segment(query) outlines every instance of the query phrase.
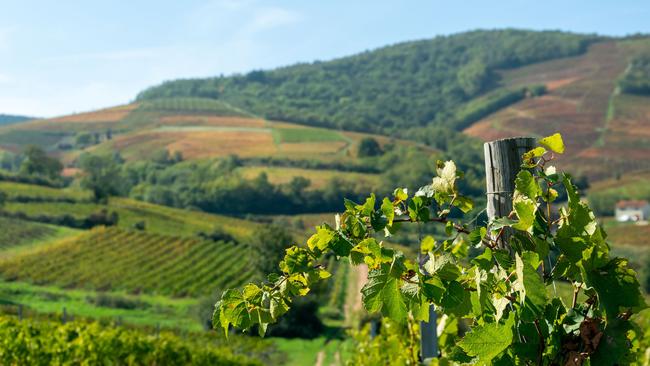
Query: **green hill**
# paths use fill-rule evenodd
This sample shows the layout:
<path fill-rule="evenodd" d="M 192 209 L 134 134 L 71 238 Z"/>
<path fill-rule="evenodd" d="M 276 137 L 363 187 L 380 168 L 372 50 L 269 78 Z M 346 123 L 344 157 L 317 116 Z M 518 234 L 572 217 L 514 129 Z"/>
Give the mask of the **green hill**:
<path fill-rule="evenodd" d="M 450 119 L 463 104 L 480 95 L 495 88 L 499 80 L 496 71 L 542 61 L 581 54 L 591 42 L 598 40 L 595 36 L 556 32 L 539 32 L 507 29 L 509 30 L 475 31 L 398 44 L 330 61 L 301 64 L 267 71 L 257 70 L 244 75 L 171 81 L 144 91 L 138 95 L 138 101 L 170 97 L 199 97 L 217 99 L 267 118 L 351 130 L 379 132 L 394 132 L 404 128 L 422 126 L 432 122 L 454 124 Z"/>

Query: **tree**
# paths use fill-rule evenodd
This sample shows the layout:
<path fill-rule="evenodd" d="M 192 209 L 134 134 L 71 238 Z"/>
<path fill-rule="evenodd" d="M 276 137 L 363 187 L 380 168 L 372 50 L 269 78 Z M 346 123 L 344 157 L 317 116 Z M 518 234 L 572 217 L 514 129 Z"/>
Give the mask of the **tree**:
<path fill-rule="evenodd" d="M 285 254 L 285 250 L 292 245 L 293 239 L 289 232 L 280 226 L 274 225 L 266 225 L 255 231 L 248 244 L 254 252 L 256 267 L 263 276 L 269 273 L 279 272 L 278 264 Z"/>
<path fill-rule="evenodd" d="M 378 142 L 374 138 L 366 137 L 361 140 L 359 144 L 358 151 L 358 157 L 368 157 L 377 156 L 382 154 L 382 150 Z"/>
<path fill-rule="evenodd" d="M 81 182 L 81 187 L 92 190 L 96 201 L 100 201 L 106 199 L 111 195 L 115 195 L 120 193 L 123 186 L 124 182 L 121 176 L 121 171 L 120 166 L 110 156 L 85 154 L 80 157 L 80 166 L 84 173 Z"/>
<path fill-rule="evenodd" d="M 81 132 L 76 135 L 75 140 L 75 144 L 76 146 L 82 148 L 91 145 L 93 137 L 90 133 L 86 132 Z"/>
<path fill-rule="evenodd" d="M 58 179 L 63 168 L 63 165 L 57 159 L 49 157 L 41 148 L 32 145 L 27 147 L 24 153 L 25 157 L 21 165 L 20 170 L 22 174 L 43 176 L 52 179 Z"/>

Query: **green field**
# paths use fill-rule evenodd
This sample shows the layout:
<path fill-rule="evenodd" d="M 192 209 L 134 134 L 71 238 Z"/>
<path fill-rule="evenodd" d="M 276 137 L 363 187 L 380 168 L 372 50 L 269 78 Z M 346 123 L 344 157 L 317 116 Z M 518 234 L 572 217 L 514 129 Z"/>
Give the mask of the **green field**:
<path fill-rule="evenodd" d="M 380 184 L 380 176 L 376 174 L 349 172 L 325 169 L 309 169 L 286 167 L 246 166 L 236 169 L 245 179 L 254 179 L 262 173 L 267 175 L 269 182 L 276 184 L 284 184 L 288 183 L 295 177 L 303 177 L 309 179 L 311 183 L 308 189 L 319 189 L 324 187 L 327 183 L 333 179 L 339 179 L 347 181 L 363 183 L 367 185 L 370 192 Z"/>
<path fill-rule="evenodd" d="M 273 133 L 276 143 L 290 143 L 313 142 L 345 141 L 344 137 L 337 131 L 325 129 L 303 128 L 295 127 L 297 128 L 274 128 Z"/>
<path fill-rule="evenodd" d="M 10 182 L 4 181 L 0 181 L 0 191 L 6 193 L 9 201 L 20 199 L 60 200 L 81 201 L 88 201 L 93 197 L 91 192 L 78 189 L 70 188 L 61 189 L 38 185 Z"/>
<path fill-rule="evenodd" d="M 112 292 L 72 289 L 63 289 L 53 286 L 40 286 L 22 282 L 0 282 L 0 308 L 4 308 L 6 312 L 16 313 L 19 305 L 23 305 L 23 311 L 26 316 L 32 313 L 36 315 L 56 314 L 59 318 L 65 309 L 67 316 L 103 320 L 114 322 L 122 322 L 132 325 L 198 331 L 204 329 L 200 321 L 198 309 L 199 303 L 198 299 L 184 298 L 174 299 L 161 296 L 154 296 L 142 294 L 134 295 L 123 292 Z"/>
<path fill-rule="evenodd" d="M 189 297 L 212 296 L 220 289 L 240 286 L 255 275 L 255 268 L 244 259 L 232 260 L 232 256 L 240 256 L 242 249 L 231 243 L 203 241 L 197 239 L 121 230 L 116 228 L 96 228 L 85 234 L 64 240 L 48 247 L 15 256 L 8 260 L 0 262 L 1 277 L 9 281 L 25 281 L 41 285 L 54 285 L 64 288 L 78 288 L 105 291 L 124 291 L 135 294 L 143 293 L 177 297 Z"/>

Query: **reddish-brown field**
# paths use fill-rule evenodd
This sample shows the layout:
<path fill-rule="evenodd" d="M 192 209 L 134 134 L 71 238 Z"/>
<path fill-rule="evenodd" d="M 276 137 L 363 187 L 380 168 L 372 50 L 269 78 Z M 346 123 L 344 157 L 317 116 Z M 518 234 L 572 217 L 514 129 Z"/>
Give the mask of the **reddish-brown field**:
<path fill-rule="evenodd" d="M 91 112 L 74 114 L 56 118 L 49 120 L 52 122 L 76 122 L 80 123 L 91 122 L 117 122 L 123 120 L 132 111 L 138 107 L 138 104 L 135 103 L 131 104 L 109 108 Z"/>
<path fill-rule="evenodd" d="M 567 148 L 567 154 L 558 163 L 576 174 L 586 175 L 593 181 L 610 177 L 615 169 L 619 172 L 650 168 L 650 98 L 634 97 L 619 95 L 616 89 L 616 80 L 625 70 L 629 53 L 628 48 L 614 42 L 594 44 L 585 55 L 542 63 L 503 72 L 502 77 L 505 85 L 545 84 L 549 93 L 541 97 L 524 100 L 487 117 L 465 130 L 467 134 L 486 140 L 526 135 L 539 137 L 559 132 L 563 135 Z"/>

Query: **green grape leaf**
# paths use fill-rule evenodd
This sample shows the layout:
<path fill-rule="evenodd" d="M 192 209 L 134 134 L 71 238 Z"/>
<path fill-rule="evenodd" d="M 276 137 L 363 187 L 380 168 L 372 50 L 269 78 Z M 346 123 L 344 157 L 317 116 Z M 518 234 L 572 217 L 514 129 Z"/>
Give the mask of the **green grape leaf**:
<path fill-rule="evenodd" d="M 409 216 L 412 221 L 419 221 L 424 222 L 428 221 L 429 217 L 429 210 L 424 201 L 422 197 L 414 197 L 408 204 L 408 210 Z"/>
<path fill-rule="evenodd" d="M 450 313 L 460 317 L 467 315 L 472 309 L 472 305 L 469 292 L 457 281 L 452 281 L 447 284 L 446 290 L 441 300 L 441 304 L 445 313 Z"/>
<path fill-rule="evenodd" d="M 316 227 L 316 233 L 314 234 L 308 239 L 307 244 L 310 250 L 315 250 L 316 248 L 323 252 L 327 250 L 331 241 L 333 240 L 335 233 L 332 229 L 325 225 L 321 225 Z"/>
<path fill-rule="evenodd" d="M 425 253 L 433 251 L 435 247 L 436 243 L 433 237 L 431 236 L 425 236 L 420 245 L 421 253 Z"/>
<path fill-rule="evenodd" d="M 483 253 L 475 257 L 472 261 L 470 261 L 478 267 L 484 270 L 490 270 L 493 266 L 494 265 L 492 261 L 493 257 L 492 256 L 492 251 L 490 248 L 486 248 Z"/>
<path fill-rule="evenodd" d="M 598 294 L 599 300 L 604 308 L 608 319 L 613 319 L 617 317 L 620 311 L 625 309 L 640 310 L 646 307 L 646 303 L 640 291 L 640 287 L 637 279 L 635 271 L 629 268 L 627 260 L 622 258 L 614 258 L 604 267 L 592 270 L 587 272 L 586 281 L 587 285 L 594 288 Z"/>
<path fill-rule="evenodd" d="M 516 191 L 522 194 L 528 198 L 535 201 L 541 192 L 541 191 L 537 182 L 533 176 L 529 171 L 525 170 L 521 170 L 517 175 L 515 181 Z"/>
<path fill-rule="evenodd" d="M 544 138 L 539 141 L 539 143 L 547 148 L 552 151 L 561 154 L 563 154 L 565 150 L 565 146 L 562 137 L 559 133 L 557 133 L 550 136 Z"/>
<path fill-rule="evenodd" d="M 456 198 L 454 201 L 453 205 L 459 208 L 463 213 L 467 213 L 473 209 L 473 202 L 470 198 L 462 196 L 456 196 Z"/>
<path fill-rule="evenodd" d="M 471 244 L 475 246 L 479 246 L 487 233 L 487 229 L 484 227 L 479 227 L 475 229 L 468 235 L 468 238 Z"/>
<path fill-rule="evenodd" d="M 394 193 L 395 201 L 398 202 L 406 201 L 408 198 L 408 193 L 407 189 L 403 188 L 398 188 L 394 190 Z"/>
<path fill-rule="evenodd" d="M 251 323 L 250 315 L 248 312 L 244 298 L 239 291 L 229 289 L 224 292 L 217 306 L 219 314 L 219 325 L 223 328 L 227 337 L 230 324 L 240 329 L 249 327 Z M 213 318 L 213 325 L 217 314 L 216 309 Z"/>
<path fill-rule="evenodd" d="M 291 274 L 309 271 L 311 268 L 311 263 L 309 255 L 306 249 L 301 248 L 293 246 L 287 249 L 284 259 L 280 264 L 280 269 L 285 273 Z"/>
<path fill-rule="evenodd" d="M 405 321 L 407 313 L 406 305 L 401 293 L 398 280 L 395 276 L 391 275 L 392 269 L 390 265 L 386 264 L 382 264 L 379 268 L 371 270 L 368 277 L 368 282 L 361 290 L 364 307 L 369 313 L 381 312 L 384 316 L 388 317 L 397 322 L 402 323 Z"/>
<path fill-rule="evenodd" d="M 381 210 L 388 222 L 388 226 L 391 226 L 393 223 L 395 215 L 393 203 L 387 198 L 384 198 L 381 206 Z"/>
<path fill-rule="evenodd" d="M 331 244 L 331 250 L 338 256 L 345 257 L 349 255 L 351 251 L 354 247 L 352 243 L 345 237 L 338 233 L 335 234 Z"/>
<path fill-rule="evenodd" d="M 515 259 L 516 273 L 517 277 L 513 284 L 513 288 L 519 292 L 522 301 L 525 307 L 530 313 L 524 315 L 532 315 L 533 318 L 528 320 L 532 320 L 542 313 L 548 301 L 548 297 L 544 282 L 537 270 L 537 266 L 539 263 L 538 255 L 533 252 L 526 251 L 521 256 L 516 252 Z"/>
<path fill-rule="evenodd" d="M 492 360 L 508 348 L 513 342 L 513 331 L 514 317 L 510 317 L 503 326 L 497 323 L 489 323 L 482 326 L 477 326 L 460 341 L 459 346 L 470 356 L 477 358 L 477 364 L 482 365 L 490 365 Z"/>
<path fill-rule="evenodd" d="M 460 276 L 460 272 L 453 256 L 448 253 L 443 253 L 439 255 L 436 255 L 430 251 L 427 261 L 424 263 L 423 268 L 427 274 L 432 276 L 434 275 L 444 280 L 455 280 Z"/>
<path fill-rule="evenodd" d="M 517 221 L 509 219 L 506 217 L 501 217 L 493 220 L 489 226 L 491 231 L 497 231 L 505 227 L 510 227 L 517 223 Z"/>
<path fill-rule="evenodd" d="M 535 202 L 529 199 L 524 199 L 518 201 L 514 203 L 514 208 L 516 213 L 519 220 L 516 224 L 512 225 L 513 228 L 518 230 L 525 231 L 531 231 L 535 220 L 536 204 Z"/>

